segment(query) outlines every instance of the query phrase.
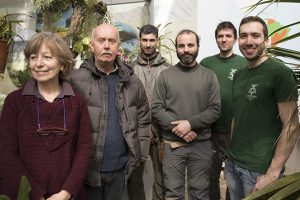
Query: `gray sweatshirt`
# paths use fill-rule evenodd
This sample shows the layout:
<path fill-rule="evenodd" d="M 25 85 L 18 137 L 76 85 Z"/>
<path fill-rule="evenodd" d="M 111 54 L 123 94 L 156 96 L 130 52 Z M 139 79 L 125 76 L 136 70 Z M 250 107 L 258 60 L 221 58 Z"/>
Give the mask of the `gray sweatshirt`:
<path fill-rule="evenodd" d="M 174 125 L 170 125 L 172 121 L 181 120 L 188 120 L 191 125 L 192 130 L 198 134 L 197 140 L 205 140 L 210 138 L 211 132 L 210 128 L 211 124 L 217 120 L 220 114 L 221 105 L 219 85 L 217 78 L 213 71 L 205 68 L 198 64 L 190 68 L 184 67 L 179 64 L 162 71 L 156 83 L 153 95 L 152 115 L 157 121 L 162 130 L 161 134 L 163 138 L 170 140 L 184 142 L 184 140 L 173 133 L 171 131 Z"/>

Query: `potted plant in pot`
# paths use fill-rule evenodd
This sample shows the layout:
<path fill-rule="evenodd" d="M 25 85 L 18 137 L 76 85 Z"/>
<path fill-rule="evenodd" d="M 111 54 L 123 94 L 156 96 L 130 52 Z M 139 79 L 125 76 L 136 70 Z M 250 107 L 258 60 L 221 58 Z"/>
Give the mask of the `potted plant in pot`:
<path fill-rule="evenodd" d="M 7 14 L 5 15 L 0 15 L 0 74 L 3 74 L 5 70 L 7 59 L 8 55 L 9 47 L 13 41 L 13 37 L 16 36 L 22 38 L 14 31 L 13 30 L 13 24 L 18 24 L 24 21 L 20 20 L 11 20 L 10 16 L 17 15 L 15 14 Z"/>

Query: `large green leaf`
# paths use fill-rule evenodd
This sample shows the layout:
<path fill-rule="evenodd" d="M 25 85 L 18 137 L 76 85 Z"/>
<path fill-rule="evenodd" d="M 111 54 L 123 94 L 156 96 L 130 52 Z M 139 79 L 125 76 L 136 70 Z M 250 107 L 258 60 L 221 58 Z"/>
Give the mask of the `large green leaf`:
<path fill-rule="evenodd" d="M 298 172 L 284 177 L 277 180 L 270 184 L 266 186 L 260 190 L 244 198 L 243 200 L 251 200 L 262 199 L 266 199 L 271 195 L 275 194 L 277 192 L 281 189 L 291 184 L 300 180 L 300 172 Z"/>
<path fill-rule="evenodd" d="M 298 60 L 300 60 L 300 52 L 298 51 L 293 50 L 284 48 L 276 47 L 270 47 L 272 48 L 267 48 L 267 52 L 275 56 L 279 56 L 288 58 L 292 58 Z"/>
<path fill-rule="evenodd" d="M 300 192 L 300 180 L 293 182 L 292 184 L 288 185 L 279 191 L 270 198 L 268 199 L 271 200 L 275 200 L 284 199 L 288 197 L 293 196 L 294 198 L 292 199 L 295 199 L 295 195 L 292 195 L 298 192 L 299 190 Z M 296 197 L 300 197 L 300 196 L 298 193 Z"/>
<path fill-rule="evenodd" d="M 26 176 L 22 176 L 21 179 L 20 186 L 18 194 L 17 200 L 30 200 L 30 195 L 31 187 L 29 182 Z"/>
<path fill-rule="evenodd" d="M 288 27 L 294 26 L 298 24 L 300 24 L 300 21 L 295 21 L 297 22 L 294 22 L 290 24 L 284 26 L 277 29 L 271 33 L 270 32 L 269 37 L 273 35 L 273 34 L 282 30 L 286 28 L 290 28 Z"/>

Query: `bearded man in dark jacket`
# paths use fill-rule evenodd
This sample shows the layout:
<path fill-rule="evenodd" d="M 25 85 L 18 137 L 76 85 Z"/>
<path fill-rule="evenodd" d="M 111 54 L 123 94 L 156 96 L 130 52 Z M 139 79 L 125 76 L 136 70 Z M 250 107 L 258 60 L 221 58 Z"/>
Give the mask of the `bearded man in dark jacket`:
<path fill-rule="evenodd" d="M 146 92 L 149 104 L 151 110 L 152 99 L 154 87 L 156 81 L 161 71 L 166 69 L 171 66 L 163 56 L 157 50 L 157 46 L 159 42 L 158 28 L 150 24 L 148 24 L 141 27 L 139 35 L 140 52 L 136 60 L 133 61 L 132 65 L 134 69 L 134 73 L 139 77 L 145 87 Z M 151 127 L 150 155 L 151 157 L 154 175 L 154 181 L 152 189 L 152 200 L 163 200 L 164 189 L 163 182 L 162 166 L 161 162 L 159 158 L 159 151 L 162 144 L 159 135 L 159 130 L 157 124 L 153 121 L 151 121 L 152 126 Z M 146 197 L 144 189 L 143 177 L 144 167 L 144 162 L 139 167 L 134 170 L 130 177 L 128 181 L 128 194 L 130 200 L 146 200 Z"/>
<path fill-rule="evenodd" d="M 101 24 L 95 28 L 92 32 L 91 42 L 90 47 L 95 56 L 85 61 L 80 68 L 72 73 L 70 79 L 71 83 L 84 95 L 87 101 L 89 114 L 91 119 L 93 145 L 94 145 L 91 165 L 86 180 L 86 185 L 88 200 L 111 199 L 121 199 L 123 195 L 126 180 L 134 169 L 147 159 L 149 153 L 150 137 L 150 124 L 149 107 L 145 90 L 142 83 L 130 67 L 121 62 L 117 55 L 120 43 L 119 34 L 116 28 L 108 24 Z"/>

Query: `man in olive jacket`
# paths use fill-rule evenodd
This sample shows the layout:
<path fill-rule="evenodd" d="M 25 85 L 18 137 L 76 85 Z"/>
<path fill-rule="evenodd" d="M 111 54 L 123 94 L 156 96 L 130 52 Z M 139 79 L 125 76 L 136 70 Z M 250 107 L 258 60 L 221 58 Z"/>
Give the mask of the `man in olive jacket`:
<path fill-rule="evenodd" d="M 91 119 L 92 133 L 91 132 L 94 147 L 91 165 L 86 180 L 86 187 L 88 200 L 111 199 L 120 199 L 122 198 L 126 180 L 130 174 L 141 162 L 145 162 L 149 153 L 150 135 L 150 125 L 149 108 L 146 93 L 143 84 L 134 73 L 132 69 L 121 62 L 117 55 L 120 42 L 119 38 L 119 34 L 116 28 L 108 24 L 102 24 L 93 29 L 90 46 L 95 56 L 83 62 L 80 68 L 72 73 L 70 79 L 71 83 L 84 95 L 87 101 L 89 114 Z"/>
<path fill-rule="evenodd" d="M 162 55 L 158 52 L 156 50 L 159 40 L 158 32 L 158 28 L 153 25 L 148 24 L 141 27 L 139 35 L 140 53 L 137 58 L 132 65 L 134 69 L 134 73 L 139 77 L 145 87 L 146 92 L 149 104 L 151 109 L 153 92 L 155 83 L 160 73 L 161 72 L 171 66 Z M 152 124 L 151 131 L 150 154 L 153 166 L 154 176 L 154 181 L 152 191 L 152 200 L 163 200 L 164 188 L 163 184 L 162 165 L 159 159 L 159 148 L 161 143 L 161 139 L 159 136 L 159 132 L 156 124 L 152 120 L 151 122 Z M 143 181 L 144 163 L 137 168 L 133 171 L 128 181 L 128 194 L 130 200 L 146 200 Z"/>

